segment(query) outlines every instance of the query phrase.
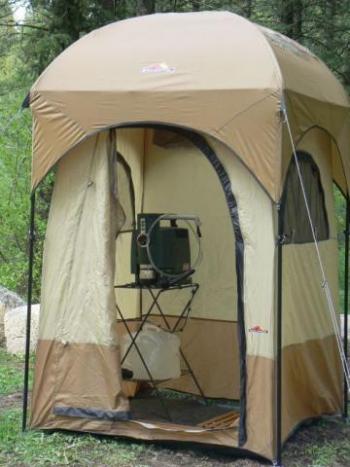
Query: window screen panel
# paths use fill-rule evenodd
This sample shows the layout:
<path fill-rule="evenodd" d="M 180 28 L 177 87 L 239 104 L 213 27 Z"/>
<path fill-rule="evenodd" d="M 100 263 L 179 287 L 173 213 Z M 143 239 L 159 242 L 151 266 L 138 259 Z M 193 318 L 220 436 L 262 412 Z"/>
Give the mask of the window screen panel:
<path fill-rule="evenodd" d="M 283 232 L 285 236 L 285 243 L 305 243 L 312 242 L 313 238 L 298 173 L 294 158 L 293 157 L 288 170 L 282 200 L 282 214 Z M 316 235 L 318 241 L 329 239 L 329 227 L 325 203 L 325 198 L 319 170 L 311 155 L 302 151 L 298 151 L 297 155 L 312 219 Z"/>

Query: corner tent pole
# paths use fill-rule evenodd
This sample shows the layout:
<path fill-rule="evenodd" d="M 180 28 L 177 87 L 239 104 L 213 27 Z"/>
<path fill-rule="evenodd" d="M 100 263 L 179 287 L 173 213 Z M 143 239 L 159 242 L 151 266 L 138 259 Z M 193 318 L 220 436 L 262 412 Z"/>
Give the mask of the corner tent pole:
<path fill-rule="evenodd" d="M 276 335 L 276 396 L 275 419 L 276 452 L 276 457 L 274 463 L 276 467 L 282 466 L 282 256 L 284 239 L 283 234 L 283 225 L 282 220 L 281 205 L 277 205 L 278 221 L 277 253 L 277 290 Z"/>
<path fill-rule="evenodd" d="M 344 351 L 346 359 L 348 358 L 348 315 L 349 293 L 348 289 L 349 273 L 349 237 L 350 207 L 349 194 L 347 194 L 346 199 L 346 214 L 345 237 L 344 268 L 344 322 L 343 339 Z M 345 377 L 344 379 L 344 401 L 343 414 L 344 418 L 348 418 L 348 393 L 349 389 Z"/>
<path fill-rule="evenodd" d="M 34 247 L 35 237 L 35 190 L 30 197 L 30 216 L 29 239 L 28 268 L 27 302 L 26 336 L 25 349 L 24 383 L 23 392 L 23 400 L 22 423 L 22 431 L 26 431 L 27 419 L 28 397 L 29 364 L 30 350 L 31 319 L 31 304 L 32 300 L 33 278 Z"/>

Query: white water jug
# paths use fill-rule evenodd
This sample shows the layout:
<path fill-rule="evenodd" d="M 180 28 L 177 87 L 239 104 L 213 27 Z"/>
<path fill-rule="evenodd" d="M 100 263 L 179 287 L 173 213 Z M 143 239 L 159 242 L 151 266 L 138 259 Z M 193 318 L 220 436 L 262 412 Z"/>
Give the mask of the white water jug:
<path fill-rule="evenodd" d="M 180 363 L 180 339 L 174 334 L 167 332 L 156 326 L 151 324 L 145 324 L 139 334 L 135 342 L 138 347 L 147 366 L 154 380 L 159 381 L 178 378 L 181 374 Z M 150 377 L 134 345 L 133 344 L 122 366 L 124 368 L 133 371 L 133 380 L 144 380 L 149 381 Z M 131 338 L 128 334 L 124 334 L 121 340 L 121 355 L 124 356 L 131 343 Z M 133 338 L 136 332 L 132 333 Z"/>

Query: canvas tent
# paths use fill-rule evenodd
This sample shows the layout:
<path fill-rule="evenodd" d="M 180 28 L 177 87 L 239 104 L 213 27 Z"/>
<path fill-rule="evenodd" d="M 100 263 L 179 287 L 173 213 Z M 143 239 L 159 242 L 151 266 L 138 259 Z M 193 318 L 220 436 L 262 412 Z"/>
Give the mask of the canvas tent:
<path fill-rule="evenodd" d="M 349 100 L 342 86 L 324 64 L 307 49 L 281 35 L 225 11 L 182 14 L 159 14 L 112 23 L 83 37 L 54 60 L 32 87 L 28 100 L 33 116 L 32 212 L 36 187 L 54 166 L 56 173 L 44 251 L 40 328 L 30 422 L 32 428 L 84 431 L 142 439 L 187 441 L 232 447 L 280 461 L 281 444 L 302 421 L 325 414 L 337 414 L 343 411 L 343 380 L 334 331 L 321 285 L 321 277 L 298 176 L 301 168 L 324 269 L 335 301 L 338 293 L 337 238 L 333 197 L 333 181 L 347 197 L 350 177 L 350 121 Z M 131 326 L 136 328 L 141 311 L 140 291 L 115 291 L 114 284 L 132 280 L 129 269 L 132 219 L 135 212 L 171 212 L 196 213 L 203 222 L 203 259 L 193 277 L 201 285 L 180 342 L 208 399 L 239 401 L 236 422 L 225 428 L 204 427 L 194 421 L 173 423 L 153 416 L 137 417 L 124 390 L 120 362 L 120 342 L 124 327 L 117 321 L 116 302 L 122 307 Z M 164 384 L 167 388 L 189 394 L 199 393 L 187 375 Z M 164 299 L 169 321 L 174 320 L 180 297 Z M 287 114 L 299 162 L 296 166 L 285 120 Z"/>

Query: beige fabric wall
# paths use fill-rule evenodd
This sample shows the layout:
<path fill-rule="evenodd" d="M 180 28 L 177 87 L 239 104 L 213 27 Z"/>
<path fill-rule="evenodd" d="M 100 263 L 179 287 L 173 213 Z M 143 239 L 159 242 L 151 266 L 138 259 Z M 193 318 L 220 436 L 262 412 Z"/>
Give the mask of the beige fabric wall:
<path fill-rule="evenodd" d="M 229 174 L 238 205 L 238 212 L 245 245 L 244 284 L 245 328 L 247 343 L 247 431 L 248 439 L 245 447 L 269 456 L 274 457 L 275 369 L 275 270 L 276 252 L 274 226 L 275 208 L 254 178 L 219 142 L 211 141 Z M 327 314 L 323 291 L 320 286 L 320 273 L 313 244 L 300 245 L 285 245 L 283 249 L 283 439 L 287 438 L 296 425 L 306 418 L 339 411 L 341 404 L 341 387 L 340 367 L 330 320 Z M 320 243 L 320 248 L 336 303 L 338 291 L 337 276 L 338 258 L 330 163 L 331 143 L 326 134 L 315 129 L 302 142 L 299 148 L 311 153 L 320 168 L 329 218 L 331 239 Z M 266 332 L 257 333 L 249 331 L 257 324 Z"/>
<path fill-rule="evenodd" d="M 210 163 L 202 153 L 191 144 L 182 140 L 174 146 L 164 147 L 155 144 L 147 143 L 147 151 L 144 157 L 143 194 L 138 179 L 134 177 L 134 184 L 138 199 L 142 198 L 142 208 L 143 212 L 197 214 L 201 220 L 203 259 L 192 279 L 200 284 L 200 288 L 193 304 L 191 317 L 233 321 L 237 320 L 236 301 L 235 246 L 233 230 L 225 196 L 218 178 Z M 140 130 L 117 130 L 118 149 L 125 159 L 132 162 L 135 157 L 136 142 L 139 141 L 139 164 L 142 165 L 144 148 L 140 140 Z M 129 274 L 130 266 L 130 240 L 123 240 L 128 234 L 119 234 L 117 242 L 117 257 L 116 276 L 119 284 L 123 279 L 131 281 L 135 279 Z M 127 317 L 132 318 L 139 315 L 139 303 L 136 291 L 117 291 L 117 300 L 124 309 Z M 162 301 L 167 314 L 177 314 L 188 299 L 188 294 L 181 291 L 164 294 Z M 191 241 L 192 260 L 197 256 L 198 246 L 192 234 Z M 143 292 L 143 311 L 147 310 L 149 303 L 149 295 Z M 141 211 L 141 206 L 139 202 L 137 211 Z"/>
<path fill-rule="evenodd" d="M 113 160 L 107 132 L 91 138 L 67 155 L 60 163 L 57 171 L 46 236 L 42 278 L 42 288 L 40 330 L 40 339 L 56 339 L 66 342 L 93 343 L 107 345 L 117 345 L 116 337 L 111 330 L 115 315 L 115 306 L 113 288 L 115 237 L 118 227 L 118 218 L 122 220 L 112 193 Z"/>
<path fill-rule="evenodd" d="M 144 177 L 143 168 L 146 145 L 146 130 L 142 129 L 124 129 L 116 131 L 116 144 L 117 150 L 123 157 L 129 166 L 132 174 L 132 180 L 135 192 L 135 209 L 136 213 L 141 211 L 143 200 L 143 189 Z M 130 270 L 131 233 L 121 233 L 117 236 L 116 247 L 116 256 L 115 285 L 133 282 L 135 279 Z M 140 291 L 135 291 L 116 289 L 116 299 L 126 319 L 130 319 L 135 318 L 140 316 Z M 116 170 L 117 188 L 117 194 L 122 204 L 122 198 L 127 196 L 123 190 L 128 189 L 123 182 L 123 187 L 117 185 L 120 179 Z"/>
<path fill-rule="evenodd" d="M 202 153 L 191 144 L 181 141 L 174 147 L 162 147 L 152 144 L 145 160 L 145 167 L 144 212 L 169 212 L 198 215 L 202 223 L 201 227 L 202 237 L 201 241 L 203 254 L 202 260 L 193 276 L 193 280 L 201 285 L 193 304 L 191 317 L 231 321 L 237 321 L 237 302 L 235 260 L 235 240 L 229 211 L 221 184 L 211 164 Z M 182 291 L 177 293 L 177 300 L 174 300 L 174 295 L 166 294 L 163 299 L 167 314 L 177 314 L 189 297 Z M 197 254 L 198 248 L 197 243 L 191 234 L 191 244 L 192 260 Z M 145 300 L 145 306 L 148 298 L 146 293 Z"/>
<path fill-rule="evenodd" d="M 321 339 L 333 334 L 333 330 L 324 292 L 321 286 L 321 277 L 319 264 L 316 255 L 314 244 L 301 244 L 299 245 L 285 245 L 283 253 L 283 345 L 286 347 L 293 344 L 302 343 L 312 339 Z M 328 241 L 320 242 L 319 247 L 337 309 L 338 301 L 338 248 L 337 241 L 333 239 Z"/>
<path fill-rule="evenodd" d="M 234 155 L 222 144 L 210 138 L 209 143 L 215 150 L 230 178 L 232 190 L 237 201 L 239 221 L 244 241 L 244 310 L 246 349 L 246 419 L 247 441 L 243 448 L 251 450 L 271 459 L 274 457 L 274 417 L 274 361 L 275 349 L 274 345 L 275 327 L 274 317 L 275 313 L 275 292 L 274 273 L 275 251 L 274 216 L 273 203 L 254 177 Z M 260 332 L 254 332 L 256 327 L 260 327 Z"/>
<path fill-rule="evenodd" d="M 284 299 L 283 303 L 284 315 L 284 346 L 304 342 L 310 339 L 322 338 L 334 333 L 327 308 L 327 304 L 323 288 L 321 286 L 321 274 L 314 244 L 311 242 L 306 244 L 293 244 L 285 245 L 283 249 L 283 271 Z M 337 232 L 333 194 L 333 184 L 331 176 L 331 154 L 332 146 L 328 135 L 320 129 L 314 129 L 304 136 L 297 149 L 304 150 L 312 156 L 320 171 L 322 185 L 324 192 L 330 232 L 330 239 L 319 242 L 319 246 L 327 277 L 329 281 L 337 310 L 338 308 L 338 253 Z"/>
<path fill-rule="evenodd" d="M 305 244 L 291 244 L 283 246 L 283 400 L 283 435 L 285 439 L 292 429 L 305 418 L 318 416 L 322 414 L 340 412 L 342 402 L 342 381 L 340 361 L 322 282 L 321 274 L 314 244 L 310 242 Z M 332 142 L 326 132 L 319 129 L 314 129 L 306 134 L 299 144 L 297 149 L 308 152 L 319 167 L 330 229 L 330 239 L 319 242 L 319 247 L 326 274 L 332 293 L 336 309 L 339 310 L 338 297 L 338 247 L 333 194 L 332 169 Z"/>
<path fill-rule="evenodd" d="M 244 307 L 247 348 L 247 355 L 258 355 L 270 358 L 274 357 L 274 345 L 273 341 L 274 329 L 274 269 L 275 247 L 273 212 L 273 205 L 270 199 L 253 176 L 235 156 L 225 146 L 213 139 L 209 139 L 209 144 L 213 147 L 224 166 L 230 178 L 232 190 L 237 201 L 240 226 L 244 240 Z M 260 326 L 264 332 L 258 333 L 249 331 L 256 326 Z"/>
<path fill-rule="evenodd" d="M 128 401 L 122 393 L 121 384 L 120 357 L 117 334 L 115 328 L 115 301 L 113 285 L 115 254 L 115 236 L 124 219 L 114 194 L 114 172 L 113 147 L 107 131 L 86 141 L 60 161 L 57 171 L 46 236 L 42 277 L 42 291 L 39 338 L 34 381 L 31 422 L 32 426 L 42 426 L 56 417 L 52 414 L 55 406 L 86 408 L 124 412 L 128 410 Z"/>

